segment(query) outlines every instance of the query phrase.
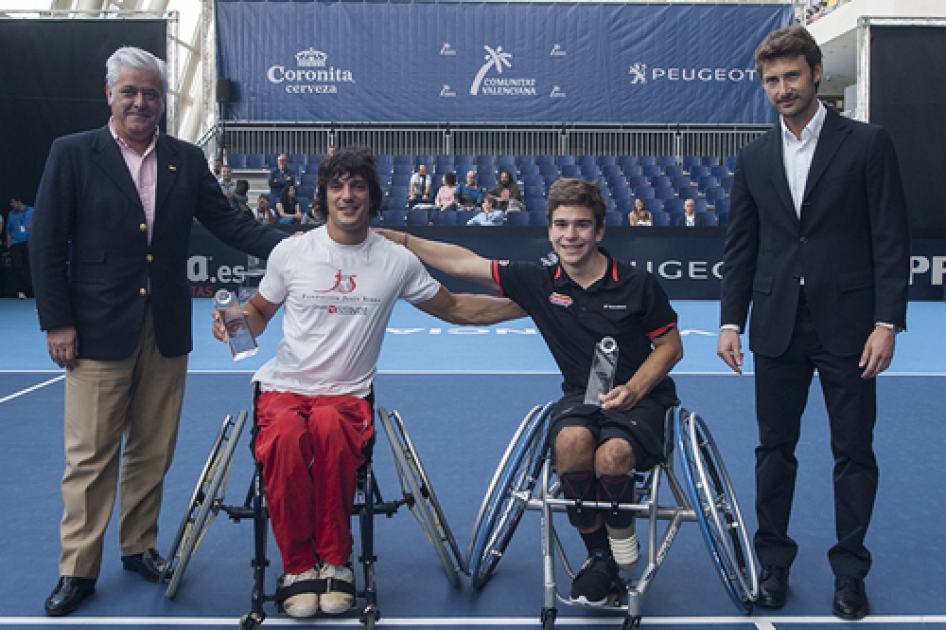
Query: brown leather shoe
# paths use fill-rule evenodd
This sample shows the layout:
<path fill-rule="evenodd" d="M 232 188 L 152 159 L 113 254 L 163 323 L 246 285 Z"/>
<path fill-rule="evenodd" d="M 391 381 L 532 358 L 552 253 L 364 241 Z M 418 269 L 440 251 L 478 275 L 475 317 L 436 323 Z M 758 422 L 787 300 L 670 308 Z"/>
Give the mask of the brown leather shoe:
<path fill-rule="evenodd" d="M 762 608 L 777 609 L 784 607 L 787 597 L 789 569 L 772 565 L 765 565 L 762 569 L 759 587 L 759 597 L 755 603 Z"/>
<path fill-rule="evenodd" d="M 68 615 L 78 609 L 84 600 L 95 591 L 96 578 L 82 578 L 63 576 L 59 580 L 55 588 L 45 602 L 45 611 L 47 615 L 55 617 Z"/>
<path fill-rule="evenodd" d="M 157 582 L 163 571 L 165 570 L 167 563 L 153 547 L 140 554 L 128 555 L 121 558 L 123 566 L 125 570 L 139 573 L 147 580 L 151 582 Z M 169 575 L 164 579 L 169 579 Z"/>

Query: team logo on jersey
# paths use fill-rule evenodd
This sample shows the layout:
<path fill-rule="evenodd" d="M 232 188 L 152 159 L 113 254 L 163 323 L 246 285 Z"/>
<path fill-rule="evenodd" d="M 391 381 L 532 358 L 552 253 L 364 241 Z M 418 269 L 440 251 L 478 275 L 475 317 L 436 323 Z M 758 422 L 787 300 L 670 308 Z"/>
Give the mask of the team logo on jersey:
<path fill-rule="evenodd" d="M 356 287 L 355 279 L 357 275 L 343 275 L 340 269 L 334 277 L 334 284 L 329 288 L 324 290 L 314 289 L 313 293 L 328 293 L 335 292 L 345 294 L 353 292 Z"/>
<path fill-rule="evenodd" d="M 573 304 L 573 300 L 568 296 L 553 292 L 549 297 L 550 304 L 551 303 L 559 306 L 568 307 Z"/>

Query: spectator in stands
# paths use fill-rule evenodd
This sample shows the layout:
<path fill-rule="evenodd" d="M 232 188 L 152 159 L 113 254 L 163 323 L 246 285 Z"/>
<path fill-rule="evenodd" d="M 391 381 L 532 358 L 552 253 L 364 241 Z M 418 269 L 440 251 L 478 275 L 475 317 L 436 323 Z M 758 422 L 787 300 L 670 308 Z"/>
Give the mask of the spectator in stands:
<path fill-rule="evenodd" d="M 327 152 L 327 156 L 331 157 L 335 155 L 337 151 L 337 147 L 333 144 L 329 146 Z"/>
<path fill-rule="evenodd" d="M 246 213 L 252 217 L 253 215 L 253 210 L 249 207 L 248 200 L 249 183 L 248 180 L 242 179 L 236 181 L 233 194 L 230 198 L 230 202 L 231 206 L 240 211 Z"/>
<path fill-rule="evenodd" d="M 647 470 L 663 458 L 665 412 L 676 402 L 675 386 L 668 372 L 684 356 L 676 315 L 656 277 L 644 270 L 619 261 L 598 245 L 605 235 L 606 200 L 593 182 L 565 177 L 552 184 L 547 201 L 548 237 L 558 257 L 558 264 L 549 267 L 538 263 L 489 260 L 456 245 L 430 241 L 411 235 L 403 244 L 428 264 L 450 275 L 477 282 L 512 299 L 532 318 L 562 372 L 564 397 L 555 406 L 549 428 L 549 443 L 553 445 L 556 470 L 565 498 L 582 501 L 629 502 L 634 501 L 634 470 Z M 632 514 L 624 511 L 592 509 L 579 504 L 568 507 L 569 521 L 578 529 L 589 556 L 573 581 L 570 598 L 579 604 L 607 607 L 627 592 L 618 570 L 637 563 L 639 552 Z M 596 346 L 607 335 L 616 340 L 619 350 L 613 387 L 594 404 L 583 403 Z"/>
<path fill-rule="evenodd" d="M 236 183 L 232 178 L 232 168 L 228 165 L 223 165 L 221 169 L 221 174 L 218 180 L 221 190 L 223 193 L 231 202 L 235 191 Z"/>
<path fill-rule="evenodd" d="M 212 172 L 215 178 L 219 180 L 221 176 L 222 172 L 223 160 L 220 158 L 213 159 Z"/>
<path fill-rule="evenodd" d="M 7 220 L 6 235 L 6 246 L 10 254 L 18 285 L 16 290 L 18 298 L 23 299 L 33 296 L 32 282 L 29 255 L 29 242 L 32 231 L 33 216 L 34 208 L 23 203 L 19 195 L 13 195 L 10 199 L 10 209 Z"/>
<path fill-rule="evenodd" d="M 296 197 L 296 190 L 294 185 L 290 184 L 283 188 L 279 202 L 277 202 L 276 213 L 278 217 L 278 223 L 283 224 L 301 223 L 303 215 L 300 205 Z"/>
<path fill-rule="evenodd" d="M 269 224 L 276 223 L 276 218 L 270 203 L 269 197 L 265 194 L 260 194 L 258 200 L 256 211 L 256 218 L 258 222 Z"/>
<path fill-rule="evenodd" d="M 504 168 L 499 172 L 499 183 L 486 194 L 493 199 L 495 205 L 504 211 L 520 211 L 524 209 L 523 200 L 521 192 L 511 173 L 508 169 Z"/>
<path fill-rule="evenodd" d="M 457 204 L 455 198 L 455 194 L 457 189 L 455 172 L 446 172 L 442 178 L 442 185 L 439 189 L 435 199 L 435 203 L 440 210 L 453 210 L 457 209 Z"/>
<path fill-rule="evenodd" d="M 678 226 L 691 227 L 698 227 L 705 226 L 705 219 L 703 215 L 699 213 L 696 213 L 696 203 L 694 199 L 688 198 L 684 203 L 684 214 L 677 219 L 676 224 Z"/>
<path fill-rule="evenodd" d="M 634 226 L 653 226 L 653 217 L 651 212 L 646 209 L 644 199 L 638 197 L 634 199 L 633 207 L 628 216 L 629 225 Z"/>
<path fill-rule="evenodd" d="M 105 93 L 111 114 L 105 126 L 59 138 L 52 143 L 39 186 L 30 250 L 39 326 L 45 331 L 49 358 L 65 371 L 64 470 L 60 483 L 64 505 L 59 527 L 61 547 L 57 584 L 44 604 L 47 616 L 71 615 L 94 591 L 100 572 L 107 525 L 116 506 L 122 568 L 154 583 L 168 566 L 156 549 L 165 474 L 172 463 L 177 438 L 192 340 L 191 294 L 187 289 L 187 265 L 192 216 L 199 216 L 204 227 L 226 245 L 264 259 L 286 233 L 257 223 L 235 211 L 222 194 L 201 149 L 164 133 L 157 126 L 165 111 L 168 82 L 164 62 L 143 49 L 122 46 L 105 63 Z M 126 589 L 111 573 L 105 591 L 110 596 L 127 597 Z"/>
<path fill-rule="evenodd" d="M 476 170 L 469 170 L 466 175 L 466 183 L 458 185 L 455 192 L 455 198 L 457 203 L 460 208 L 473 210 L 478 207 L 482 203 L 485 193 L 481 187 L 476 186 Z"/>
<path fill-rule="evenodd" d="M 432 184 L 432 178 L 427 172 L 427 168 L 425 164 L 419 164 L 409 183 L 409 191 L 408 204 L 410 208 L 419 205 L 426 207 L 435 207 L 431 203 L 430 191 Z"/>
<path fill-rule="evenodd" d="M 482 201 L 481 210 L 468 221 L 467 225 L 499 226 L 504 224 L 505 218 L 505 214 L 500 208 L 494 208 L 492 198 L 486 196 Z"/>
<path fill-rule="evenodd" d="M 372 385 L 386 325 L 397 300 L 401 297 L 421 310 L 451 323 L 484 325 L 524 316 L 520 308 L 507 299 L 483 295 L 454 295 L 434 280 L 416 257 L 368 228 L 370 220 L 382 207 L 383 195 L 373 156 L 365 146 L 342 149 L 320 164 L 318 178 L 321 216 L 326 225 L 286 240 L 273 251 L 258 291 L 243 308 L 251 331 L 259 336 L 282 305 L 284 310 L 283 337 L 276 355 L 253 376 L 261 391 L 256 404 L 259 431 L 255 440 L 255 454 L 263 468 L 272 531 L 281 554 L 284 574 L 279 578 L 276 599 L 289 616 L 296 618 L 347 612 L 355 603 L 351 525 L 356 473 L 374 436 Z M 325 316 L 325 308 L 336 309 L 340 295 L 354 304 L 344 307 L 365 316 Z M 214 337 L 227 339 L 220 312 L 214 312 Z M 405 233 L 397 233 L 399 244 L 410 237 Z"/>
<path fill-rule="evenodd" d="M 272 170 L 268 179 L 268 184 L 272 193 L 280 195 L 285 187 L 291 185 L 296 185 L 296 180 L 295 173 L 288 167 L 288 157 L 284 154 L 280 154 L 277 159 L 277 168 Z"/>

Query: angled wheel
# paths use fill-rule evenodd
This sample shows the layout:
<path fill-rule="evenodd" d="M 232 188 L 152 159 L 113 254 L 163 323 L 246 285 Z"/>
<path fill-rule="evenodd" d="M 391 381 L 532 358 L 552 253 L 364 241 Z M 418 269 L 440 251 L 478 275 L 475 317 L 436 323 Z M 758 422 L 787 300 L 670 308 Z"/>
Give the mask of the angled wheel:
<path fill-rule="evenodd" d="M 706 544 L 722 581 L 734 604 L 743 612 L 750 613 L 758 592 L 758 578 L 753 548 L 731 482 L 716 445 L 704 421 L 697 415 L 680 409 L 677 416 L 675 431 L 688 488 Z"/>
<path fill-rule="evenodd" d="M 398 411 L 388 412 L 383 408 L 378 407 L 378 416 L 390 444 L 401 487 L 408 506 L 433 546 L 443 566 L 448 579 L 456 588 L 460 585 L 459 572 L 466 572 L 466 566 L 439 502 Z"/>
<path fill-rule="evenodd" d="M 522 422 L 504 454 L 488 488 L 475 522 L 468 550 L 468 561 L 473 588 L 481 589 L 491 577 L 509 542 L 533 493 L 546 452 L 546 443 L 548 423 L 554 403 L 549 403 L 542 407 L 536 406 Z"/>
<path fill-rule="evenodd" d="M 224 498 L 227 479 L 235 448 L 247 419 L 247 412 L 243 409 L 234 421 L 229 415 L 225 418 L 206 462 L 173 542 L 165 575 L 171 575 L 165 595 L 169 598 L 174 598 L 179 588 L 189 561 L 219 510 Z"/>

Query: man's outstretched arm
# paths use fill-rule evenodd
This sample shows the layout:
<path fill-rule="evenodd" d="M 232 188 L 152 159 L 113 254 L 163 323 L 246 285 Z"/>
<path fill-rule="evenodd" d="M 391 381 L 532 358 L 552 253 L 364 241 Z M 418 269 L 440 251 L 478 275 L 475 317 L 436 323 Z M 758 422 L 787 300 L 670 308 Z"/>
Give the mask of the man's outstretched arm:
<path fill-rule="evenodd" d="M 442 286 L 437 294 L 429 300 L 416 304 L 419 309 L 442 320 L 459 325 L 488 325 L 504 321 L 525 317 L 526 313 L 514 302 L 506 298 L 500 298 L 486 295 L 468 294 L 454 294 Z"/>
<path fill-rule="evenodd" d="M 377 233 L 396 243 L 403 245 L 424 262 L 452 276 L 476 282 L 495 290 L 500 289 L 492 277 L 491 261 L 478 255 L 471 251 L 457 245 L 428 240 L 403 232 L 381 229 L 376 229 Z"/>

